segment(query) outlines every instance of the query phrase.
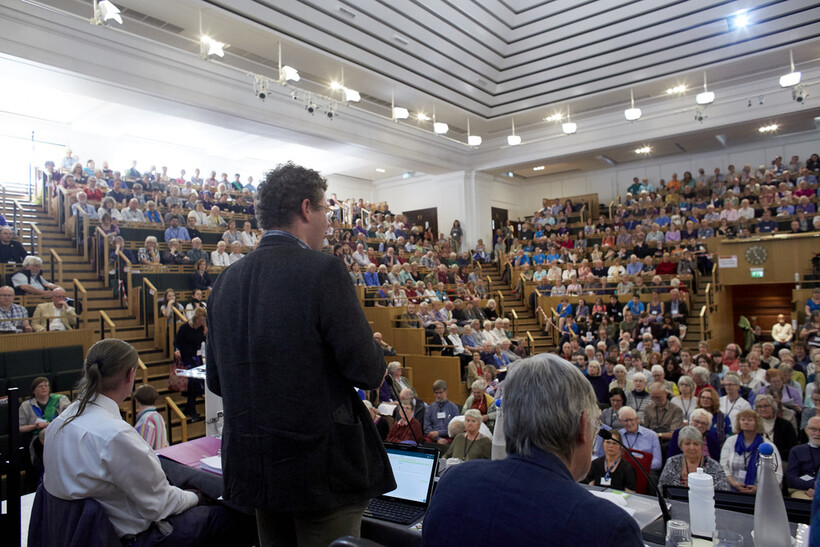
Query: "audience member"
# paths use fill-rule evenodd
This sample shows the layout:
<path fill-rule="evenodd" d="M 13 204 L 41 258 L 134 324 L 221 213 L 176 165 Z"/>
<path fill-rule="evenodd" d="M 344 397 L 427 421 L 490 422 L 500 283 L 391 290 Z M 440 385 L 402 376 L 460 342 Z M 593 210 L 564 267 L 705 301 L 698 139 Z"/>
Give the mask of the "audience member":
<path fill-rule="evenodd" d="M 160 413 L 156 410 L 155 403 L 159 395 L 155 388 L 149 384 L 144 384 L 137 388 L 133 395 L 135 400 L 137 413 L 136 420 L 134 427 L 143 439 L 155 450 L 168 446 L 168 444 L 165 421 Z"/>

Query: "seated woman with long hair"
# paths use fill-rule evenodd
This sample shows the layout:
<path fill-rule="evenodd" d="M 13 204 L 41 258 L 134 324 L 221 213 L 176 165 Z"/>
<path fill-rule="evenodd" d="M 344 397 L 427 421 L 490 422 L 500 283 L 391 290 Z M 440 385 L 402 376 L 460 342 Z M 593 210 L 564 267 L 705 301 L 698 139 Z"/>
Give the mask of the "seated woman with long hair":
<path fill-rule="evenodd" d="M 170 485 L 155 453 L 134 428 L 120 417 L 120 405 L 132 394 L 138 361 L 138 353 L 130 344 L 117 339 L 105 339 L 94 344 L 87 354 L 79 387 L 80 397 L 54 420 L 47 429 L 44 449 L 45 475 L 43 485 L 47 493 L 63 500 L 82 500 L 90 498 L 99 502 L 118 536 L 136 536 L 136 545 L 174 544 L 223 545 L 250 545 L 256 537 L 248 529 L 250 517 L 234 519 L 232 510 L 220 505 L 199 506 L 203 495 Z"/>
<path fill-rule="evenodd" d="M 757 472 L 758 452 L 760 445 L 766 442 L 763 435 L 765 430 L 763 420 L 757 412 L 749 409 L 739 412 L 736 417 L 734 425 L 735 434 L 727 438 L 722 448 L 720 461 L 732 490 L 744 493 L 755 494 L 757 490 L 757 481 L 759 477 Z M 778 451 L 774 451 L 775 475 L 779 484 L 782 480 L 783 472 L 783 465 Z"/>

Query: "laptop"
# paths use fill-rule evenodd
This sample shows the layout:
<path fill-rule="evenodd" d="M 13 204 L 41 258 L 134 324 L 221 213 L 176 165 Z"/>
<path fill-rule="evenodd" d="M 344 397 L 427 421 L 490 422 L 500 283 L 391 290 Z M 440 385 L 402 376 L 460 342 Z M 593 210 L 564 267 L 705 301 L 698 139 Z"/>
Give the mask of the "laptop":
<path fill-rule="evenodd" d="M 397 485 L 396 489 L 370 501 L 364 515 L 371 518 L 404 525 L 412 525 L 419 521 L 425 514 L 431 498 L 439 459 L 439 451 L 434 448 L 420 447 L 407 444 L 384 443 Z"/>

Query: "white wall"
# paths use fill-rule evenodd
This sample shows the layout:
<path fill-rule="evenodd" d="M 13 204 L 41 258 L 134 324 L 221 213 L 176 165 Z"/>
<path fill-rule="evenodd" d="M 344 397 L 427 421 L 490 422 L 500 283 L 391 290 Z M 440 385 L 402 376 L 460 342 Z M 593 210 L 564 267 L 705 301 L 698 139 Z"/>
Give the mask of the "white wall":
<path fill-rule="evenodd" d="M 601 203 L 607 203 L 616 198 L 619 193 L 622 197 L 634 177 L 645 178 L 656 184 L 661 177 L 668 181 L 675 172 L 681 177 L 686 170 L 696 175 L 698 168 L 703 167 L 709 175 L 718 166 L 723 172 L 732 163 L 739 172 L 746 163 L 756 169 L 761 164 L 767 165 L 779 154 L 787 164 L 792 155 L 798 155 L 803 162 L 813 153 L 820 153 L 820 135 L 814 132 L 779 138 L 774 138 L 764 143 L 717 150 L 709 153 L 673 156 L 646 160 L 589 172 L 566 175 L 547 176 L 529 180 L 522 189 L 522 203 L 532 204 L 528 213 L 539 207 L 542 197 L 554 198 L 598 192 Z"/>

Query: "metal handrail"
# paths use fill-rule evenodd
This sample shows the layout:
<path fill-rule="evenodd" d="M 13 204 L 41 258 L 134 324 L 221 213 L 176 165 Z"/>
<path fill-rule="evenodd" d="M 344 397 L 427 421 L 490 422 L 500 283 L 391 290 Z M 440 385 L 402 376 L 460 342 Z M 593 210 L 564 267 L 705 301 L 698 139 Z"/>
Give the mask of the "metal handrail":
<path fill-rule="evenodd" d="M 517 329 L 518 315 L 515 309 L 511 309 L 510 313 L 512 317 L 511 323 L 513 333 L 516 333 Z"/>
<path fill-rule="evenodd" d="M 51 279 L 56 280 L 57 284 L 62 285 L 63 283 L 63 261 L 55 249 L 51 248 L 50 251 L 50 261 Z M 57 263 L 56 276 L 55 275 L 55 262 Z"/>
<path fill-rule="evenodd" d="M 179 408 L 170 397 L 166 396 L 165 400 L 166 402 L 169 444 L 174 444 L 172 440 L 172 426 L 171 428 L 173 414 L 175 415 L 181 420 L 182 438 L 181 442 L 187 442 L 188 438 L 187 425 L 187 418 L 183 412 Z"/>
<path fill-rule="evenodd" d="M 711 339 L 711 331 L 708 327 L 708 316 L 706 306 L 702 306 L 699 315 L 699 320 L 703 339 L 707 341 Z"/>
<path fill-rule="evenodd" d="M 707 283 L 705 290 L 706 307 L 709 312 L 713 312 L 712 293 L 712 283 Z"/>
<path fill-rule="evenodd" d="M 526 333 L 528 341 L 528 347 L 529 355 L 533 355 L 535 354 L 534 350 L 535 342 L 533 337 L 530 332 L 531 331 L 526 331 Z"/>
<path fill-rule="evenodd" d="M 126 294 L 129 298 L 132 294 L 132 282 L 131 271 L 132 263 L 120 250 L 117 253 L 118 258 L 124 262 L 123 268 L 119 268 L 119 263 L 116 269 L 118 283 L 122 281 L 121 276 L 126 273 L 125 284 Z M 123 303 L 122 291 L 118 290 L 121 308 Z M 127 268 L 128 272 L 124 272 Z"/>
<path fill-rule="evenodd" d="M 497 303 L 496 301 L 499 316 L 503 316 L 504 297 L 501 291 L 499 290 L 500 291 L 496 291 L 497 297 Z"/>
<path fill-rule="evenodd" d="M 72 282 L 74 290 L 74 298 L 75 302 L 81 302 L 82 313 L 78 316 L 84 329 L 87 324 L 88 311 L 88 296 L 87 291 L 81 282 L 77 279 L 73 277 Z"/>
<path fill-rule="evenodd" d="M 116 326 L 115 324 L 104 310 L 99 310 L 100 316 L 100 332 L 101 340 L 105 339 L 106 329 L 106 325 L 110 331 L 110 336 L 113 337 L 116 335 Z"/>
<path fill-rule="evenodd" d="M 8 216 L 8 207 L 7 202 L 6 189 L 4 185 L 0 184 L 0 212 L 2 212 L 3 216 L 6 217 Z"/>
<path fill-rule="evenodd" d="M 720 291 L 721 289 L 719 282 L 718 265 L 717 261 L 713 263 L 712 274 L 712 282 L 716 291 Z"/>
<path fill-rule="evenodd" d="M 486 276 L 487 284 L 487 291 L 488 293 L 492 292 L 492 280 L 490 276 L 488 275 Z"/>

